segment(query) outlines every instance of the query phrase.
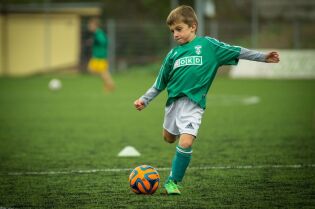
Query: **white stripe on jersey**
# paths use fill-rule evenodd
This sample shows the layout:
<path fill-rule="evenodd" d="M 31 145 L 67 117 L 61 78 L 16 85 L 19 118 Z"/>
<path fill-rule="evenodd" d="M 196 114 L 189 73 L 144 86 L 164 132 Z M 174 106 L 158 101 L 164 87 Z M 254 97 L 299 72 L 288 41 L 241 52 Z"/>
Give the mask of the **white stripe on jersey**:
<path fill-rule="evenodd" d="M 159 75 L 158 76 L 153 86 L 158 89 L 159 89 L 157 85 L 158 84 L 162 83 L 161 82 L 162 76 L 163 76 L 163 72 L 165 68 L 165 64 L 168 60 L 168 59 L 172 53 L 173 52 L 173 48 L 168 54 L 165 59 L 165 60 L 160 69 Z"/>
<path fill-rule="evenodd" d="M 206 36 L 205 38 L 210 42 L 213 43 L 213 44 L 225 49 L 236 52 L 239 52 L 236 50 L 234 50 L 230 48 L 226 47 L 223 47 L 227 45 L 226 43 L 218 41 L 217 39 L 211 38 Z M 216 41 L 224 44 L 224 46 L 222 46 L 215 42 Z"/>

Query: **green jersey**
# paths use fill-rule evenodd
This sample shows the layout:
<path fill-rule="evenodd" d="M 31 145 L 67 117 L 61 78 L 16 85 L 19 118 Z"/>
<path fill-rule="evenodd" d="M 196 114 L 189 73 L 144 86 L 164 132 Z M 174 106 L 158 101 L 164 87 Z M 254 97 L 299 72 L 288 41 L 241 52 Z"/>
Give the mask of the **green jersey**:
<path fill-rule="evenodd" d="M 186 96 L 201 107 L 205 109 L 206 105 L 206 96 L 219 67 L 223 65 L 237 65 L 241 48 L 237 46 L 232 46 L 219 41 L 213 38 L 207 37 L 196 37 L 195 39 L 188 43 L 176 47 L 170 51 L 164 60 L 157 78 L 154 84 L 154 88 L 161 91 L 167 88 L 168 94 L 168 98 L 166 103 L 166 107 L 179 98 Z"/>
<path fill-rule="evenodd" d="M 103 59 L 107 59 L 107 38 L 104 32 L 99 28 L 94 32 L 94 38 L 92 50 L 92 57 L 94 58 Z"/>

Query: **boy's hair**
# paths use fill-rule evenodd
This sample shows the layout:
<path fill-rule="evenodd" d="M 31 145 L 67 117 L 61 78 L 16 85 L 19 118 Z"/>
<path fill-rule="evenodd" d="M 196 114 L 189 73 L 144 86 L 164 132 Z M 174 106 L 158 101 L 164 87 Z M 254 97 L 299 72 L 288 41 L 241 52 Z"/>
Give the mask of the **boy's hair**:
<path fill-rule="evenodd" d="M 194 24 L 196 24 L 196 28 L 198 28 L 198 22 L 196 14 L 193 8 L 189 6 L 183 5 L 172 10 L 168 16 L 166 22 L 168 26 L 170 26 L 176 23 L 178 23 L 182 22 L 186 24 L 191 27 Z"/>

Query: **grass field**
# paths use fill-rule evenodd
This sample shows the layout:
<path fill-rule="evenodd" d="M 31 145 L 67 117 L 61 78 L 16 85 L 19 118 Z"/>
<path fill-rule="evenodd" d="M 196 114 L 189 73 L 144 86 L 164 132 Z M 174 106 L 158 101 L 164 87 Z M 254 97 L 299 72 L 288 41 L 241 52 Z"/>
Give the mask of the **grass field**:
<path fill-rule="evenodd" d="M 143 93 L 154 81 L 156 72 L 141 70 L 116 74 L 117 91 L 112 94 L 104 94 L 99 77 L 76 75 L 57 75 L 63 81 L 63 89 L 58 92 L 50 92 L 47 86 L 50 79 L 57 76 L 50 75 L 21 78 L 0 78 L 0 208 L 157 208 L 197 208 L 315 208 L 315 80 L 232 80 L 220 77 L 216 79 L 208 96 L 208 104 L 194 149 L 192 161 L 184 179 L 181 196 L 165 196 L 161 187 L 153 196 L 134 195 L 130 190 L 128 183 L 129 169 L 142 164 L 148 164 L 160 169 L 161 183 L 168 176 L 171 159 L 175 151 L 175 144 L 166 144 L 161 137 L 164 108 L 166 96 L 165 92 L 153 101 L 148 108 L 138 113 L 133 107 L 133 101 Z M 118 158 L 117 154 L 127 145 L 133 146 L 141 153 L 140 157 Z"/>

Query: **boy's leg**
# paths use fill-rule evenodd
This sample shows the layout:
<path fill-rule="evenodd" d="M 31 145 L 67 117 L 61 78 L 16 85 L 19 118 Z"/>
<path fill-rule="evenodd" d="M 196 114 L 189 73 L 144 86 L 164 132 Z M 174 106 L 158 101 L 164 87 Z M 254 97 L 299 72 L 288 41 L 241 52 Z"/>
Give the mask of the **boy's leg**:
<path fill-rule="evenodd" d="M 170 175 L 167 180 L 164 186 L 168 194 L 180 194 L 180 192 L 177 185 L 177 182 L 181 182 L 185 174 L 185 172 L 190 162 L 192 153 L 192 145 L 194 141 L 195 137 L 195 136 L 188 134 L 182 134 L 179 139 L 179 143 L 176 148 L 176 152 L 173 158 L 172 165 L 172 169 Z"/>
<path fill-rule="evenodd" d="M 181 134 L 179 141 L 179 146 L 185 149 L 190 148 L 192 147 L 195 137 L 194 135 L 183 133 L 185 134 Z"/>
<path fill-rule="evenodd" d="M 197 104 L 193 102 L 188 98 L 185 97 L 179 100 L 179 107 L 178 116 L 176 121 L 180 134 L 179 142 L 176 148 L 176 152 L 173 158 L 172 165 L 172 171 L 170 175 L 170 179 L 174 180 L 176 182 L 181 182 L 185 174 L 185 172 L 190 162 L 192 154 L 192 146 L 197 135 L 201 120 L 204 110 L 197 105 Z"/>
<path fill-rule="evenodd" d="M 102 73 L 101 76 L 104 82 L 105 88 L 108 91 L 113 91 L 115 87 L 114 82 L 109 71 L 110 70 L 104 70 L 106 71 Z"/>
<path fill-rule="evenodd" d="M 170 133 L 165 129 L 163 129 L 163 137 L 165 141 L 169 143 L 173 143 L 177 140 L 178 136 L 179 135 L 175 135 Z"/>
<path fill-rule="evenodd" d="M 172 143 L 177 139 L 177 135 L 171 134 L 169 133 L 177 133 L 180 135 L 178 144 L 176 147 L 176 151 L 172 161 L 172 169 L 170 175 L 167 180 L 164 186 L 168 194 L 181 194 L 176 183 L 182 181 L 186 170 L 190 162 L 192 153 L 192 145 L 197 134 L 201 120 L 202 115 L 204 111 L 198 106 L 194 103 L 189 100 L 189 99 L 185 97 L 179 99 L 173 103 L 165 109 L 165 115 L 163 127 L 164 127 L 164 137 L 167 142 Z"/>
<path fill-rule="evenodd" d="M 192 145 L 194 141 L 195 137 L 195 136 L 188 134 L 182 134 L 180 137 L 179 142 L 176 148 L 176 152 L 173 158 L 172 165 L 172 171 L 169 178 L 176 182 L 181 182 L 185 174 L 185 172 L 190 162 L 192 155 Z"/>

